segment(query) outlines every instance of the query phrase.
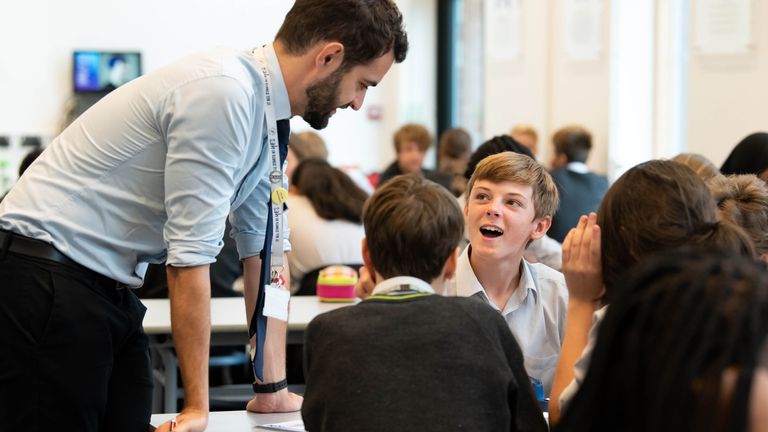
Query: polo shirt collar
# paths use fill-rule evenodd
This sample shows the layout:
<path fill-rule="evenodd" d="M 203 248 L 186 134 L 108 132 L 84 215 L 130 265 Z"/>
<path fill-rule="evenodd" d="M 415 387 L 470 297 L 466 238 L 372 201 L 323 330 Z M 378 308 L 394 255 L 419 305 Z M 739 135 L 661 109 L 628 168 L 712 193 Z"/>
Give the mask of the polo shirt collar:
<path fill-rule="evenodd" d="M 415 292 L 432 294 L 435 292 L 430 285 L 424 281 L 418 278 L 407 276 L 399 276 L 387 279 L 376 285 L 372 293 L 373 296 L 382 295 L 398 295 L 398 292 L 409 293 Z"/>

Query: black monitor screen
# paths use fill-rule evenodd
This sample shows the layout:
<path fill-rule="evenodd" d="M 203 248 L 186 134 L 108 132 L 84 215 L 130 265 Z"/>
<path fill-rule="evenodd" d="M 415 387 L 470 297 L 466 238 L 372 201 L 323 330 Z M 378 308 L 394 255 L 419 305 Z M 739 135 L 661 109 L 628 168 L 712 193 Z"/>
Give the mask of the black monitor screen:
<path fill-rule="evenodd" d="M 114 52 L 92 51 L 75 51 L 73 55 L 73 69 L 74 91 L 78 93 L 89 92 L 106 93 L 141 75 L 141 54 L 137 52 Z"/>

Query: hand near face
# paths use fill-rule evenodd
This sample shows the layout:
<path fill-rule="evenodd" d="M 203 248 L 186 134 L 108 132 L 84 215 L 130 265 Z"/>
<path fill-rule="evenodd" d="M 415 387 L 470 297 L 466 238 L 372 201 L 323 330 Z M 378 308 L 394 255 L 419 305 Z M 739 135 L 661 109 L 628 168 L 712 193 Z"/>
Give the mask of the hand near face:
<path fill-rule="evenodd" d="M 601 237 L 600 228 L 596 222 L 597 216 L 594 212 L 587 216 L 582 216 L 575 228 L 571 229 L 563 244 L 563 270 L 571 301 L 595 302 L 601 299 L 604 294 L 604 287 L 602 277 L 601 250 Z"/>

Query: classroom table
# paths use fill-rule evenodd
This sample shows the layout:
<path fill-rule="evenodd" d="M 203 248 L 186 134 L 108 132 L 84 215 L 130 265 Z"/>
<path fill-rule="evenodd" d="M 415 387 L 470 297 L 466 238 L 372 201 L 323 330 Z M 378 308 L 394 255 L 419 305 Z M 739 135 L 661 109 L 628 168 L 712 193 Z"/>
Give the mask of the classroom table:
<path fill-rule="evenodd" d="M 168 299 L 142 299 L 147 309 L 143 322 L 144 330 L 149 338 L 150 350 L 153 356 L 154 376 L 156 385 L 155 400 L 153 406 L 154 412 L 176 412 L 178 386 L 177 375 L 177 363 L 171 335 L 170 304 Z M 211 298 L 211 346 L 236 345 L 245 345 L 249 342 L 245 307 L 243 298 Z M 350 305 L 355 303 L 321 303 L 316 296 L 297 296 L 291 298 L 287 340 L 289 344 L 303 344 L 303 333 L 309 322 L 319 314 Z M 162 409 L 160 403 L 160 394 L 158 385 L 162 387 Z"/>
<path fill-rule="evenodd" d="M 250 432 L 256 430 L 266 430 L 257 427 L 261 425 L 287 422 L 301 420 L 301 416 L 300 412 L 272 414 L 261 414 L 251 413 L 243 411 L 210 412 L 208 426 L 205 432 Z M 151 424 L 156 427 L 176 416 L 176 414 L 154 414 L 151 419 Z"/>

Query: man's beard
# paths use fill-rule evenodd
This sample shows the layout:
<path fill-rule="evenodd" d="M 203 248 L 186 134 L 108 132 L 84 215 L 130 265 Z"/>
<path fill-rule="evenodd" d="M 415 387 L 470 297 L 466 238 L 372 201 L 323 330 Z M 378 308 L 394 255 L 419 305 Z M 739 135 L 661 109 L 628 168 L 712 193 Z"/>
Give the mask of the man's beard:
<path fill-rule="evenodd" d="M 308 103 L 303 118 L 311 127 L 317 130 L 325 128 L 328 124 L 332 111 L 338 107 L 339 89 L 340 83 L 343 76 L 342 68 L 339 68 L 329 76 L 323 80 L 309 87 L 306 91 Z"/>

